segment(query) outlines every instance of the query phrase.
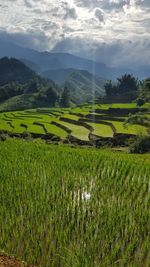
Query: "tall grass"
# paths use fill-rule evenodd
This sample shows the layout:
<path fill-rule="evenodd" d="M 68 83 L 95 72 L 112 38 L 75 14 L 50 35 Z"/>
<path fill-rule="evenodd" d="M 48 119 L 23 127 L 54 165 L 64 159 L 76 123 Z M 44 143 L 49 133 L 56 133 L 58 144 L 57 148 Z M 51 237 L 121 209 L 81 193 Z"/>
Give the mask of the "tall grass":
<path fill-rule="evenodd" d="M 150 155 L 141 156 L 122 154 L 105 150 L 83 149 L 75 149 L 65 146 L 50 146 L 43 144 L 30 142 L 9 140 L 0 144 L 0 249 L 32 264 L 44 267 L 95 267 L 118 266 L 150 266 L 149 244 L 150 240 Z"/>

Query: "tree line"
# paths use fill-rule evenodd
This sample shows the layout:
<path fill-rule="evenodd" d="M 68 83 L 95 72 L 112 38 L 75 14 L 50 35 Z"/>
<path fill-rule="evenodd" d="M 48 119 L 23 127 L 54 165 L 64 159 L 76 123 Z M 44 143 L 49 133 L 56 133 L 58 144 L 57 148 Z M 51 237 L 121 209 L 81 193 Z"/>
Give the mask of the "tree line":
<path fill-rule="evenodd" d="M 110 80 L 106 82 L 106 83 L 104 86 L 107 98 L 114 98 L 120 96 L 120 97 L 125 95 L 128 96 L 128 100 L 133 100 L 137 99 L 137 105 L 141 106 L 142 105 L 146 102 L 149 102 L 150 100 L 150 78 L 144 79 L 146 80 L 141 81 L 136 78 L 131 74 L 125 74 L 118 78 L 116 83 Z"/>

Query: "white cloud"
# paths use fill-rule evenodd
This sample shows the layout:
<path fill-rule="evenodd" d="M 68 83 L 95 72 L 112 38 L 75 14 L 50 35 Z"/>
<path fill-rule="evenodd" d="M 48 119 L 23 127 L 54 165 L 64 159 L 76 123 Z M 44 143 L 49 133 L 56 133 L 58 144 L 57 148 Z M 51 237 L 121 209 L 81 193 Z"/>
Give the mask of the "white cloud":
<path fill-rule="evenodd" d="M 110 64 L 121 64 L 121 62 L 125 61 L 124 56 L 127 50 L 133 49 L 132 55 L 137 51 L 138 54 L 140 50 L 145 49 L 141 55 L 143 58 L 143 53 L 148 56 L 150 47 L 145 45 L 150 38 L 150 21 L 149 17 L 150 9 L 150 0 L 51 0 L 0 0 L 0 29 L 13 39 L 13 41 L 25 45 L 42 50 L 50 50 L 62 44 L 64 50 L 64 44 L 71 46 L 72 44 L 72 52 L 82 54 L 81 50 L 84 50 L 87 55 L 89 54 L 89 46 L 94 52 L 95 46 L 97 51 L 99 51 L 98 46 L 104 51 L 113 49 L 115 55 L 116 50 L 118 54 L 118 47 L 123 52 L 119 54 L 122 58 L 120 58 L 115 61 L 115 57 L 112 55 L 110 60 Z M 107 54 L 103 60 L 108 62 Z M 75 47 L 75 42 L 78 47 Z"/>

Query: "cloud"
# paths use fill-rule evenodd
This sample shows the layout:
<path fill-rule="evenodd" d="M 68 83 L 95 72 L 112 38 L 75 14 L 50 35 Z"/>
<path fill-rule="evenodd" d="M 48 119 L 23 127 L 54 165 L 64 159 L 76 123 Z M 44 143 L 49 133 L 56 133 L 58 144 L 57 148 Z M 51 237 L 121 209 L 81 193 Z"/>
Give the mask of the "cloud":
<path fill-rule="evenodd" d="M 139 65 L 149 65 L 150 59 L 150 41 L 149 39 L 129 41 L 129 40 L 124 41 L 120 40 L 115 40 L 111 42 L 96 42 L 92 40 L 85 39 L 79 38 L 66 38 L 61 41 L 54 47 L 53 52 L 63 51 L 64 52 L 74 53 L 82 57 L 84 54 L 84 57 L 89 58 L 95 61 L 102 62 L 110 66 L 116 67 L 121 66 L 133 68 L 138 66 Z"/>
<path fill-rule="evenodd" d="M 95 17 L 101 22 L 105 21 L 104 20 L 104 13 L 101 9 L 97 8 L 95 10 Z"/>
<path fill-rule="evenodd" d="M 31 8 L 33 7 L 33 3 L 28 0 L 24 0 L 24 3 L 26 7 Z"/>
<path fill-rule="evenodd" d="M 69 2 L 64 2 L 62 3 L 62 7 L 64 10 L 64 14 L 65 12 L 64 16 L 64 20 L 69 19 L 75 19 L 73 20 L 77 19 L 77 15 L 76 10 L 75 8 L 70 6 L 68 3 Z"/>
<path fill-rule="evenodd" d="M 150 10 L 150 0 L 52 0 L 6 0 L 4 1 L 0 0 L 0 28 L 4 38 L 5 31 L 5 37 L 12 41 L 21 45 L 26 46 L 40 50 L 51 50 L 53 49 L 61 51 L 65 50 L 85 56 L 90 57 L 91 53 L 95 53 L 96 58 L 109 64 L 117 65 L 126 64 L 137 64 L 144 61 L 149 62 L 150 47 L 148 41 L 150 38 L 150 20 L 149 16 Z"/>

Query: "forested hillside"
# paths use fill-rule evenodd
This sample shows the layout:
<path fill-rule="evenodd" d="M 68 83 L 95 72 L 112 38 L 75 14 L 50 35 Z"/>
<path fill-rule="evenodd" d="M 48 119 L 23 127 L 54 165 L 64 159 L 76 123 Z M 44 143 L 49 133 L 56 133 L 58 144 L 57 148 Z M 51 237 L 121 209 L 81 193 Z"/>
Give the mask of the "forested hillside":
<path fill-rule="evenodd" d="M 51 70 L 47 71 L 42 74 L 45 78 L 51 79 L 57 84 L 63 87 L 67 86 L 70 90 L 70 95 L 71 97 L 76 103 L 85 102 L 97 97 L 101 97 L 105 95 L 104 85 L 106 82 L 106 80 L 97 76 L 93 75 L 87 71 L 86 70 L 68 69 L 60 69 L 58 70 Z"/>
<path fill-rule="evenodd" d="M 58 99 L 60 89 L 55 85 L 53 81 L 43 79 L 23 63 L 15 58 L 9 58 L 5 57 L 5 58 L 0 59 L 0 106 L 5 108 L 3 110 L 9 110 L 29 108 L 33 107 L 46 106 L 53 106 Z"/>

